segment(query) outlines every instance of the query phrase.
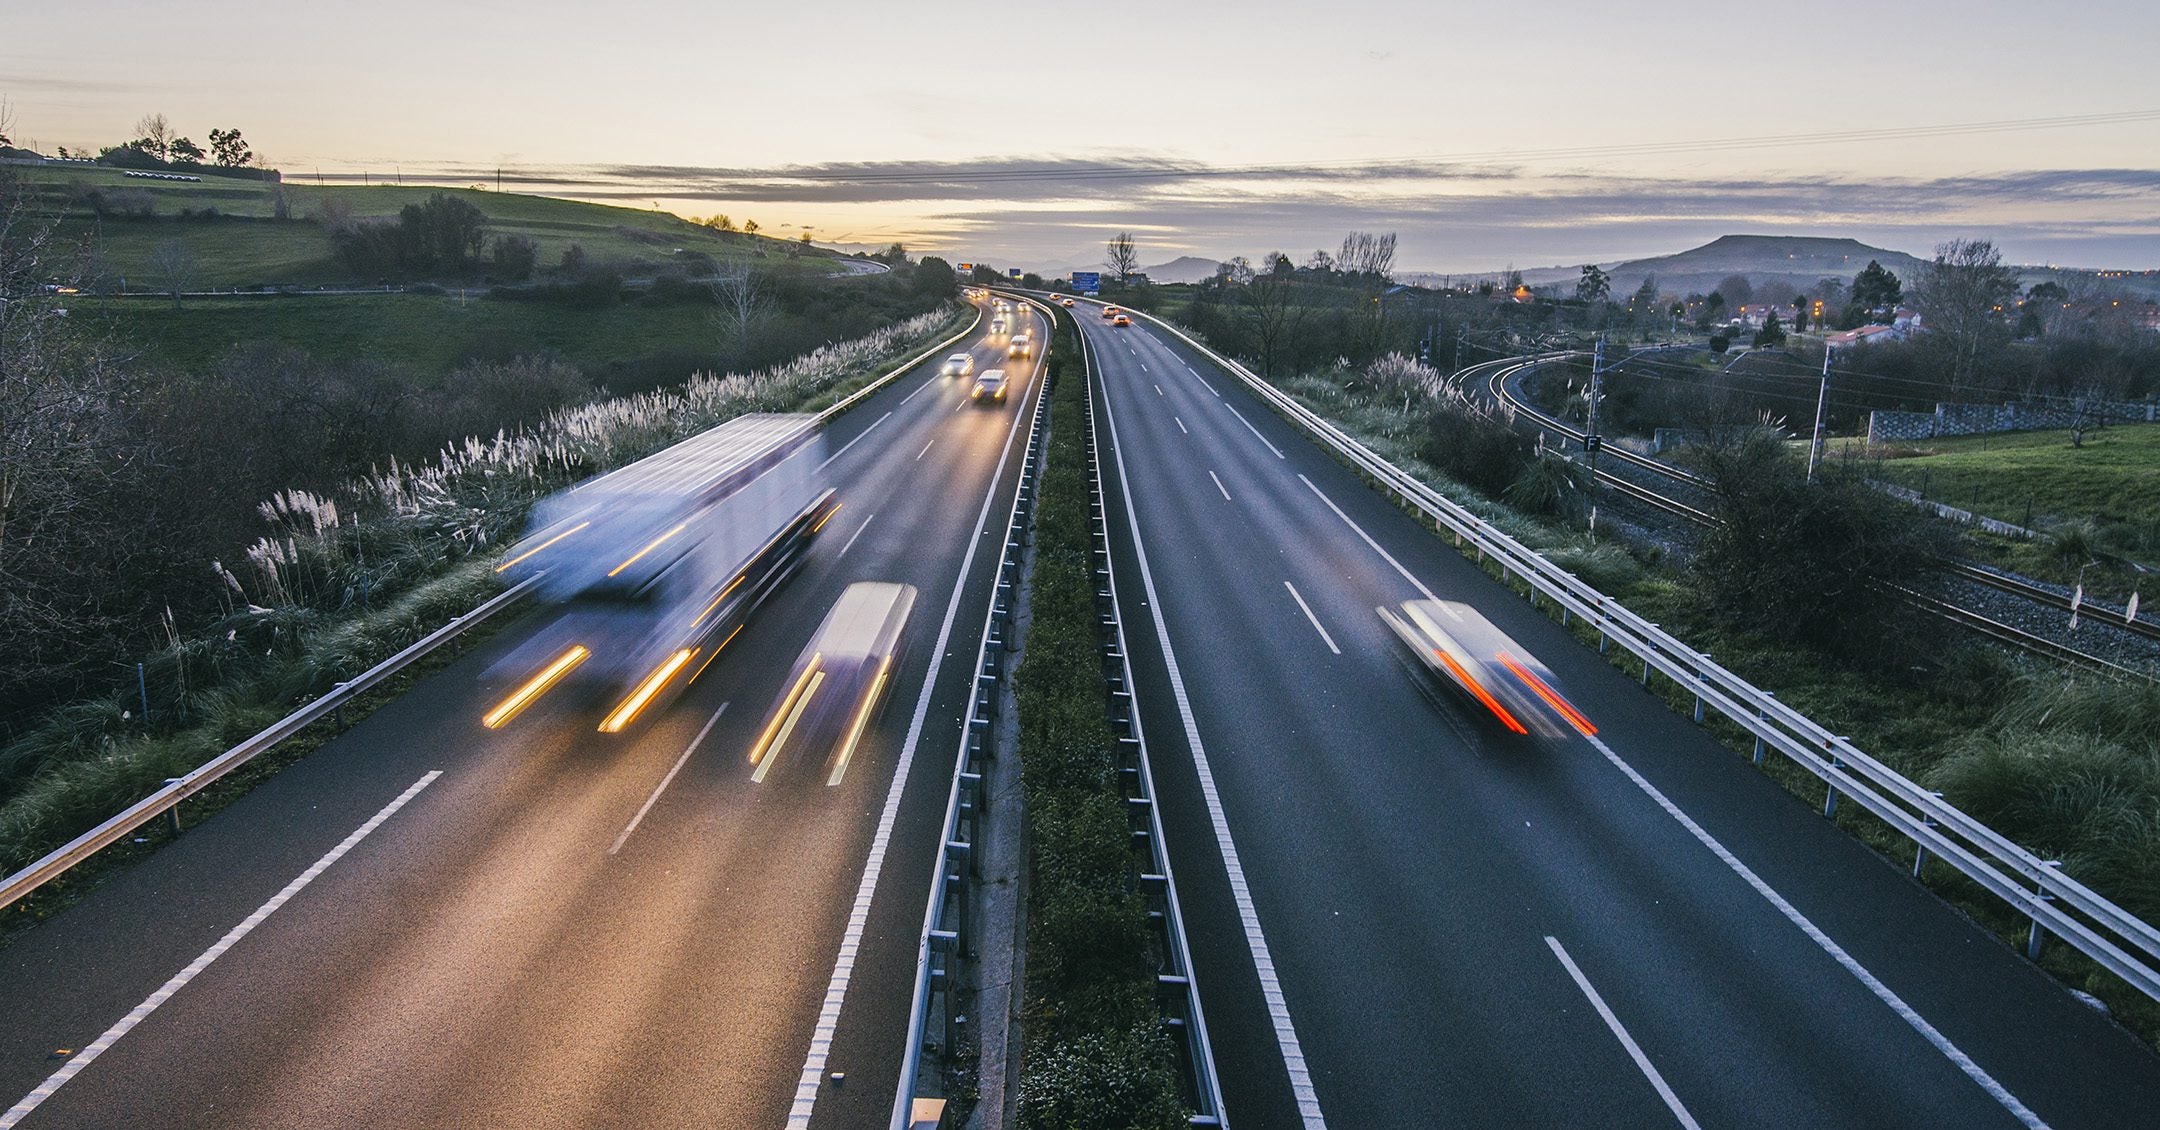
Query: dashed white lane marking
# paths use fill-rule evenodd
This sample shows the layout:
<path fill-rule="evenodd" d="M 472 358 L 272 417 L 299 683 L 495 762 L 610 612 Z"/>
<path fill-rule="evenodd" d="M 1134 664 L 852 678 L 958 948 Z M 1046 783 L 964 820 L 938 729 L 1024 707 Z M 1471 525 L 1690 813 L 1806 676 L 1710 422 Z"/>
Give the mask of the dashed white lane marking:
<path fill-rule="evenodd" d="M 954 585 L 913 717 L 898 759 L 836 957 L 834 968 L 814 1027 L 788 1121 L 789 1130 L 807 1130 L 822 1083 L 844 1001 L 905 788 L 976 550 L 986 539 L 971 538 Z M 984 530 L 1006 465 L 1029 412 L 1028 396 L 1040 396 L 1043 382 L 1036 381 L 1023 395 L 973 528 Z M 911 1081 L 903 1079 L 902 1089 Z"/>
<path fill-rule="evenodd" d="M 1342 654 L 1340 649 L 1299 592 L 1290 581 L 1285 580 L 1284 585 L 1332 653 L 1338 656 Z"/>
<path fill-rule="evenodd" d="M 828 465 L 839 458 L 892 415 L 892 412 L 888 411 L 837 451 L 819 464 L 817 469 L 822 470 Z"/>
<path fill-rule="evenodd" d="M 697 734 L 610 847 L 608 854 L 614 855 L 618 853 L 701 743 L 730 704 L 724 701 Z"/>
<path fill-rule="evenodd" d="M 1304 475 L 1300 473 L 1299 478 L 1343 521 L 1370 547 L 1421 593 L 1428 599 L 1439 599 L 1424 584 L 1383 548 Z"/>
<path fill-rule="evenodd" d="M 1699 1125 L 1604 1000 L 1574 961 L 1557 938 L 1547 934 L 1544 940 L 1565 969 L 1683 1127 L 1693 1130 L 1700 1130 Z"/>
<path fill-rule="evenodd" d="M 1886 985 L 1861 964 L 1617 754 L 1601 739 L 1592 735 L 1586 739 L 1644 793 L 1809 938 L 2017 1120 L 2031 1130 L 2043 1130 L 2048 1125 Z"/>
<path fill-rule="evenodd" d="M 1181 418 L 1173 416 L 1174 420 L 1183 432 L 1188 435 L 1190 434 L 1189 428 L 1183 423 Z"/>
<path fill-rule="evenodd" d="M 865 520 L 855 533 L 851 535 L 836 556 L 835 560 L 845 556 L 848 551 L 862 535 L 876 515 L 872 512 Z"/>
<path fill-rule="evenodd" d="M 1283 452 L 1269 441 L 1232 406 L 1226 403 L 1225 405 L 1239 421 L 1280 459 L 1286 458 Z"/>
<path fill-rule="evenodd" d="M 1159 397 L 1166 396 L 1158 383 L 1152 386 L 1157 393 Z"/>
<path fill-rule="evenodd" d="M 441 770 L 431 770 L 273 896 L 87 1046 L 0 1117 L 0 1130 L 13 1128 L 68 1081 L 77 1075 L 306 887 L 443 774 Z"/>
<path fill-rule="evenodd" d="M 935 444 L 935 439 L 931 439 L 925 446 L 915 459 L 919 462 L 926 453 Z"/>
<path fill-rule="evenodd" d="M 1232 837 L 1169 636 L 1138 523 L 1113 411 L 1106 413 L 1134 548 L 1168 677 L 1231 889 L 1302 1123 L 1309 1130 L 1324 1130 L 1325 1123 L 1311 1077 Z M 1110 386 L 1102 385 L 1107 408 Z"/>
<path fill-rule="evenodd" d="M 1222 482 L 1215 472 L 1211 470 L 1208 473 L 1211 478 L 1226 501 L 1231 501 L 1231 496 Z"/>

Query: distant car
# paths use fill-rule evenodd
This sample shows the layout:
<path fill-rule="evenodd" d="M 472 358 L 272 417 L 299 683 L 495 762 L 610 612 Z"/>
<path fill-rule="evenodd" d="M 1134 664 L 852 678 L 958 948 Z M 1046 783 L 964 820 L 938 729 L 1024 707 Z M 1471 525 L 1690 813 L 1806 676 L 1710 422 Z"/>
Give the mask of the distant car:
<path fill-rule="evenodd" d="M 967 353 L 957 353 L 948 357 L 941 368 L 942 375 L 951 376 L 968 376 L 975 372 L 975 361 L 972 355 Z"/>
<path fill-rule="evenodd" d="M 1412 650 L 1422 664 L 1493 715 L 1512 733 L 1559 737 L 1572 730 L 1587 736 L 1596 734 L 1596 727 L 1555 689 L 1552 672 L 1475 609 L 1459 602 L 1417 599 L 1394 608 L 1378 607 L 1379 616 Z"/>
<path fill-rule="evenodd" d="M 1114 305 L 1106 305 L 1101 312 L 1101 316 L 1107 319 L 1112 318 L 1120 313 L 1120 308 Z"/>
<path fill-rule="evenodd" d="M 1050 299 L 1055 302 L 1064 302 L 1066 297 L 1061 294 L 1055 293 L 1050 295 Z"/>
<path fill-rule="evenodd" d="M 1008 344 L 1007 357 L 1020 358 L 1030 356 L 1032 351 L 1032 342 L 1030 336 L 1024 333 L 1015 335 Z"/>
<path fill-rule="evenodd" d="M 1007 321 L 1003 317 L 999 317 L 992 320 L 989 329 L 989 333 L 993 335 L 998 335 L 1006 333 L 1008 329 Z"/>
<path fill-rule="evenodd" d="M 1112 318 L 1112 325 L 1119 327 L 1131 326 L 1132 322 L 1129 316 L 1120 312 Z"/>
<path fill-rule="evenodd" d="M 901 639 L 918 590 L 909 585 L 884 582 L 857 582 L 846 588 L 798 659 L 751 754 L 753 780 L 761 782 L 776 760 L 793 750 L 824 750 L 827 785 L 839 785 L 857 744 L 888 693 L 901 660 Z"/>
<path fill-rule="evenodd" d="M 1069 297 L 1063 297 L 1058 300 L 1065 308 L 1073 308 L 1075 305 L 1075 300 Z"/>
<path fill-rule="evenodd" d="M 970 395 L 973 400 L 1000 403 L 1006 398 L 1008 383 L 1006 373 L 1001 369 L 992 369 L 984 371 L 978 375 Z"/>

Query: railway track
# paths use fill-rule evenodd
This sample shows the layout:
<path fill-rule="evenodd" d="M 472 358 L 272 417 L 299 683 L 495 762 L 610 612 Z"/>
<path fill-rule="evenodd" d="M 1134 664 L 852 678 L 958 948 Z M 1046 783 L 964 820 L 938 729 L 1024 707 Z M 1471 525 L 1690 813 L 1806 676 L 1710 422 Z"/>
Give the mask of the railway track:
<path fill-rule="evenodd" d="M 1902 594 L 1915 605 L 1986 637 L 2033 654 L 2112 675 L 2154 680 L 2152 675 L 2015 626 L 1939 597 L 1903 588 Z M 1529 404 L 1515 394 L 1510 382 L 1529 368 L 1580 354 L 1551 354 L 1488 367 L 1478 378 L 1493 403 L 1515 420 L 1571 446 L 1581 446 L 1585 433 Z M 1597 482 L 1617 494 L 1696 526 L 1709 526 L 1717 520 L 1708 511 L 1628 476 L 1601 467 L 1596 470 Z M 2047 588 L 1963 561 L 1950 561 L 1948 565 L 1953 576 L 2064 614 L 2073 611 L 2071 598 Z M 1679 467 L 1623 449 L 1607 447 L 1600 452 L 1619 464 L 1706 495 L 1712 486 L 1707 480 Z M 2085 605 L 2086 613 L 2140 637 L 2160 643 L 2160 624 L 2099 606 Z"/>

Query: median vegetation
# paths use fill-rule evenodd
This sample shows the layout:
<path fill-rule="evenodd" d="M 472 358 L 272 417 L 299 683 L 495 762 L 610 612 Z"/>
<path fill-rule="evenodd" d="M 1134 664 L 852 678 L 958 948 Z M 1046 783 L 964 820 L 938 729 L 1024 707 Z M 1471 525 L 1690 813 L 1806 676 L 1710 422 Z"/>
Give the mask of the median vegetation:
<path fill-rule="evenodd" d="M 1108 721 L 1091 560 L 1091 499 L 1086 442 L 1087 384 L 1071 315 L 1059 310 L 1046 365 L 1050 400 L 1049 435 L 1036 516 L 1031 623 L 1016 681 L 1022 777 L 1031 840 L 1024 1026 L 1026 1042 L 1020 1082 L 1020 1125 L 1032 1129 L 1183 1126 L 1186 1113 L 1175 1068 L 1179 1052 L 1163 1029 L 1154 980 L 1160 961 L 1139 880 L 1126 798 L 1120 787 L 1116 736 Z"/>
<path fill-rule="evenodd" d="M 270 531 L 199 569 L 200 582 L 218 611 L 200 624 L 164 617 L 165 645 L 145 657 L 140 687 L 130 670 L 123 686 L 39 713 L 0 748 L 0 874 L 11 873 L 135 800 L 481 602 L 498 588 L 491 562 L 516 534 L 533 500 L 593 474 L 627 463 L 745 412 L 805 410 L 824 406 L 875 378 L 897 361 L 954 332 L 970 315 L 965 307 L 949 306 L 853 340 L 821 347 L 785 364 L 756 372 L 698 376 L 677 387 L 560 408 L 527 427 L 451 444 L 423 463 L 392 462 L 331 492 L 281 491 L 258 508 Z M 32 917 L 52 907 L 50 899 L 19 904 Z"/>

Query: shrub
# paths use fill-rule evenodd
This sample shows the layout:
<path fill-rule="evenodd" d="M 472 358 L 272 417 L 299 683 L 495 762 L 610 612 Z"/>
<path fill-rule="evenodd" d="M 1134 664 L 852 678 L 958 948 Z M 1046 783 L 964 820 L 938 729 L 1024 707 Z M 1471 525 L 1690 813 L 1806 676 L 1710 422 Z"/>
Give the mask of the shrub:
<path fill-rule="evenodd" d="M 1113 1128 L 1168 1130 L 1186 1125 L 1186 1115 L 1170 1065 L 1177 1053 L 1161 1030 L 1146 1024 L 1085 1034 L 1032 1056 L 1019 1090 L 1019 1125 L 1026 1130 L 1109 1130 Z"/>

